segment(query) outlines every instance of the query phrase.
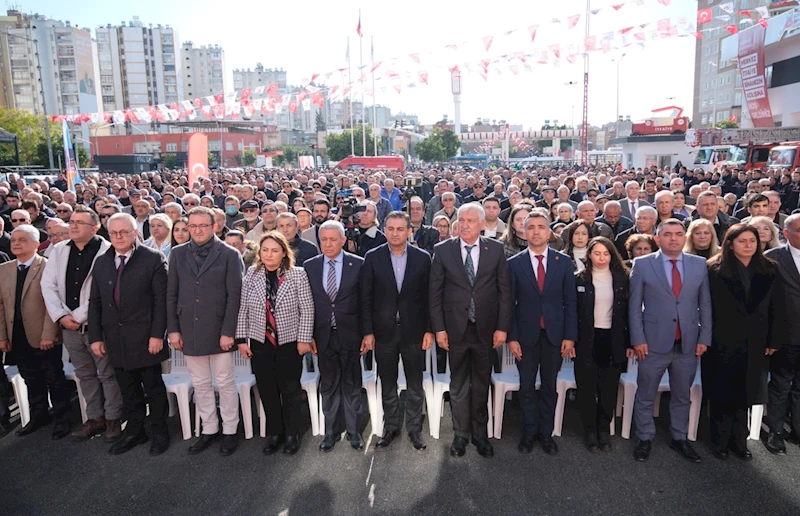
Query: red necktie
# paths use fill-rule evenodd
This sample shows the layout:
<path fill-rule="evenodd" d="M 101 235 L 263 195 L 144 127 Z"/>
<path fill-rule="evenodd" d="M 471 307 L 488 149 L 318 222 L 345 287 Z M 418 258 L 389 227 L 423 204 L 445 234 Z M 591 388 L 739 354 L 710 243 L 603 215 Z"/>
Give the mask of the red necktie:
<path fill-rule="evenodd" d="M 672 262 L 672 290 L 676 300 L 679 296 L 681 291 L 682 286 L 682 282 L 681 277 L 679 271 L 677 267 L 677 260 L 672 259 L 668 261 Z M 675 336 L 675 340 L 681 340 L 681 331 L 680 324 L 679 320 L 676 326 Z"/>
<path fill-rule="evenodd" d="M 543 264 L 544 255 L 538 255 L 534 256 L 538 259 L 537 276 L 537 280 L 540 293 L 544 294 L 545 282 L 545 274 L 546 276 L 545 268 Z M 540 326 L 543 330 L 545 327 L 545 323 L 543 313 L 540 317 Z"/>

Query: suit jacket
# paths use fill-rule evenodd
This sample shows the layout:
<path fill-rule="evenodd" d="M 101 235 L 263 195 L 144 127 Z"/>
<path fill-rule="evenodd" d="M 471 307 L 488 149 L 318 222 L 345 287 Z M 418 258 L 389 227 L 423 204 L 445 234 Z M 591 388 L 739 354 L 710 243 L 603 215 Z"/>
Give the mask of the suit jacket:
<path fill-rule="evenodd" d="M 47 312 L 42 293 L 41 278 L 47 260 L 40 256 L 36 256 L 27 274 L 23 288 L 21 300 L 22 319 L 26 337 L 30 345 L 34 348 L 40 348 L 40 340 L 51 340 L 58 344 L 61 339 L 59 326 L 54 322 Z M 18 260 L 13 260 L 0 265 L 0 340 L 11 340 L 13 335 L 18 265 Z"/>
<path fill-rule="evenodd" d="M 629 322 L 632 346 L 647 344 L 650 351 L 667 354 L 674 346 L 676 324 L 680 322 L 683 353 L 694 353 L 697 344 L 712 345 L 712 309 L 706 260 L 698 256 L 683 254 L 683 272 L 681 292 L 676 300 L 665 271 L 662 251 L 634 259 L 630 282 Z"/>
<path fill-rule="evenodd" d="M 301 238 L 298 234 L 290 243 L 290 247 L 294 253 L 295 259 L 295 265 L 302 267 L 305 261 L 319 254 L 319 251 L 317 247 L 309 242 Z"/>
<path fill-rule="evenodd" d="M 360 279 L 361 307 L 364 334 L 374 334 L 378 341 L 391 338 L 396 322 L 398 312 L 403 344 L 416 346 L 421 343 L 424 333 L 431 331 L 428 304 L 428 292 L 431 264 L 430 254 L 412 245 L 407 245 L 407 261 L 401 290 L 398 292 L 388 244 L 383 244 L 367 253 L 362 266 Z"/>
<path fill-rule="evenodd" d="M 169 349 L 165 345 L 157 355 L 149 354 L 149 338 L 164 339 L 167 325 L 166 296 L 167 292 L 167 263 L 161 252 L 137 243 L 122 272 L 120 290 L 121 294 L 120 307 L 116 306 L 113 295 L 117 280 L 116 252 L 112 249 L 100 257 L 95 264 L 89 306 L 89 342 L 103 341 L 112 365 L 127 370 L 137 369 L 155 365 L 169 358 Z"/>
<path fill-rule="evenodd" d="M 437 229 L 430 226 L 422 225 L 414 234 L 413 241 L 419 248 L 424 250 L 431 255 L 433 254 L 434 247 L 439 241 L 440 235 Z"/>
<path fill-rule="evenodd" d="M 795 315 L 800 314 L 800 274 L 791 255 L 788 243 L 780 247 L 769 250 L 764 255 L 777 262 L 778 270 L 782 284 L 782 288 L 783 304 L 785 308 L 785 313 L 788 314 L 786 326 L 786 335 L 787 333 L 786 345 L 800 347 L 800 319 Z"/>
<path fill-rule="evenodd" d="M 295 342 L 311 343 L 314 324 L 314 304 L 307 275 L 302 267 L 293 267 L 286 271 L 277 292 L 273 309 L 279 346 Z M 266 312 L 265 301 L 267 297 L 266 283 L 267 279 L 264 267 L 256 271 L 255 267 L 249 267 L 242 284 L 242 294 L 237 323 L 236 336 L 237 342 L 243 342 L 249 339 L 264 343 L 266 331 Z"/>
<path fill-rule="evenodd" d="M 475 300 L 475 319 L 479 340 L 491 344 L 494 331 L 498 330 L 506 332 L 510 331 L 513 302 L 508 266 L 502 243 L 482 236 L 476 242 L 479 246 L 479 260 L 474 285 L 470 284 L 461 254 L 461 238 L 455 238 L 447 240 L 436 245 L 431 269 L 429 295 L 431 326 L 434 332 L 447 331 L 450 343 L 462 341 L 467 326 L 470 298 Z"/>
<path fill-rule="evenodd" d="M 577 299 L 573 263 L 568 255 L 548 248 L 544 291 L 540 293 L 529 252 L 524 251 L 508 260 L 511 277 L 512 295 L 515 303 L 508 341 L 518 341 L 523 346 L 536 344 L 540 334 L 540 318 L 544 314 L 545 328 L 548 338 L 552 344 L 560 347 L 562 340 L 578 341 L 578 322 Z"/>
<path fill-rule="evenodd" d="M 627 197 L 618 201 L 621 207 L 621 215 L 631 220 L 635 220 L 634 214 L 630 210 L 629 201 Z M 646 206 L 652 207 L 652 205 L 645 201 L 639 200 L 637 209 Z"/>
<path fill-rule="evenodd" d="M 15 257 L 11 251 L 10 246 L 10 235 L 6 232 L 2 232 L 0 235 L 0 252 L 5 253 L 8 257 L 13 259 Z"/>
<path fill-rule="evenodd" d="M 170 253 L 167 298 L 167 318 L 168 332 L 181 332 L 185 352 L 186 356 L 202 356 L 224 352 L 219 345 L 220 335 L 235 337 L 242 287 L 243 264 L 240 252 L 213 236 L 212 250 L 199 270 L 188 242 L 173 248 Z"/>
<path fill-rule="evenodd" d="M 300 235 L 302 239 L 307 241 L 314 245 L 319 252 L 318 230 L 318 226 L 314 225 L 305 230 L 302 231 Z"/>
<path fill-rule="evenodd" d="M 364 260 L 359 256 L 344 252 L 341 281 L 335 298 L 332 302 L 328 295 L 323 280 L 323 263 L 328 258 L 324 255 L 319 255 L 306 261 L 303 265 L 309 279 L 314 302 L 315 319 L 314 324 L 314 337 L 318 350 L 324 350 L 328 344 L 331 332 L 331 313 L 335 313 L 339 341 L 343 348 L 351 350 L 360 350 L 361 340 L 363 335 L 361 325 L 359 275 Z"/>

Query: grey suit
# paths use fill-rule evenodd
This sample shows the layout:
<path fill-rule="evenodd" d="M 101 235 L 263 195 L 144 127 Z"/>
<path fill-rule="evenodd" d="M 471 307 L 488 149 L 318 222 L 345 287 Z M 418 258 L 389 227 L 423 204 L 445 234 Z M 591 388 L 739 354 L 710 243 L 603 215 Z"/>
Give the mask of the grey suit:
<path fill-rule="evenodd" d="M 618 201 L 620 203 L 621 211 L 621 215 L 635 221 L 635 215 L 631 212 L 629 199 L 625 198 Z M 637 209 L 646 206 L 652 207 L 652 205 L 645 201 L 639 200 Z"/>
<path fill-rule="evenodd" d="M 314 225 L 307 229 L 302 231 L 300 235 L 301 238 L 313 244 L 319 252 L 318 230 L 318 226 Z M 298 263 L 298 265 L 302 266 L 302 263 Z"/>
<path fill-rule="evenodd" d="M 671 278 L 667 276 L 663 260 L 668 258 L 660 252 L 635 259 L 630 278 L 629 320 L 631 345 L 648 344 L 648 356 L 638 364 L 638 388 L 635 399 L 634 414 L 638 437 L 642 440 L 651 440 L 655 435 L 655 425 L 653 419 L 653 403 L 665 371 L 669 370 L 671 397 L 670 409 L 671 431 L 674 440 L 687 440 L 690 399 L 690 389 L 697 371 L 696 344 L 711 345 L 711 302 L 706 261 L 701 257 L 682 254 L 683 271 L 681 279 L 682 285 L 679 296 L 675 297 L 672 288 Z M 680 324 L 681 340 L 676 340 L 676 327 Z"/>

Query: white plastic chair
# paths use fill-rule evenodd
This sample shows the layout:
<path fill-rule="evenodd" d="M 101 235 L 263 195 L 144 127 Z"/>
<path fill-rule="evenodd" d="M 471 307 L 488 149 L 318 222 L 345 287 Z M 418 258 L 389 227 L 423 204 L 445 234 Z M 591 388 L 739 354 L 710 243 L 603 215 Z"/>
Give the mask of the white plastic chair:
<path fill-rule="evenodd" d="M 300 380 L 301 388 L 306 391 L 310 414 L 312 435 L 321 435 L 319 424 L 320 407 L 318 390 L 319 380 L 319 369 L 317 356 L 307 353 L 302 360 L 302 374 Z M 254 389 L 258 408 L 260 437 L 266 437 L 266 416 L 264 407 L 257 386 Z M 310 356 L 314 366 L 314 371 L 309 371 L 308 362 Z"/>
<path fill-rule="evenodd" d="M 760 404 L 762 405 L 754 405 L 749 408 L 749 431 L 748 440 L 760 440 L 762 426 L 762 422 L 765 411 L 766 405 Z"/>
<path fill-rule="evenodd" d="M 382 403 L 380 398 L 379 385 L 379 379 L 377 375 L 377 366 L 374 353 L 372 353 L 372 370 L 367 370 L 365 366 L 365 359 L 363 355 L 360 357 L 360 361 L 362 374 L 362 386 L 367 392 L 368 409 L 370 413 L 371 434 L 382 436 L 383 428 L 383 418 Z M 325 435 L 325 417 L 322 408 L 321 395 L 320 393 L 319 422 L 321 435 Z"/>
<path fill-rule="evenodd" d="M 169 405 L 169 415 L 171 416 L 175 414 L 176 403 L 181 422 L 182 436 L 184 440 L 190 439 L 192 434 L 191 427 L 190 400 L 194 390 L 190 378 L 184 354 L 180 351 L 170 347 L 171 361 L 171 366 L 170 373 L 162 375 L 166 388 Z M 175 396 L 175 401 L 173 401 L 171 394 Z"/>
<path fill-rule="evenodd" d="M 252 372 L 250 361 L 242 357 L 237 350 L 234 354 L 234 371 L 235 381 L 240 400 L 245 439 L 252 439 L 254 435 L 253 413 L 252 408 L 251 394 L 256 385 L 255 375 Z M 195 411 L 195 436 L 200 437 L 201 428 L 199 411 Z M 215 379 L 215 375 L 212 374 L 212 386 L 216 392 L 218 389 Z"/>
<path fill-rule="evenodd" d="M 21 426 L 25 426 L 30 420 L 30 410 L 28 402 L 28 396 L 27 387 L 16 366 L 4 366 L 6 375 L 12 386 L 20 417 L 20 422 Z"/>
<path fill-rule="evenodd" d="M 557 402 L 555 411 L 553 436 L 561 436 L 563 423 L 567 391 L 570 389 L 577 389 L 577 384 L 575 376 L 573 361 L 568 357 L 563 359 L 561 368 L 557 376 L 556 386 L 557 396 Z"/>
<path fill-rule="evenodd" d="M 74 365 L 71 363 L 68 351 L 66 346 L 62 345 L 62 358 L 64 375 L 67 380 L 75 383 L 78 396 L 82 419 L 84 423 L 88 420 L 87 412 L 86 411 L 87 403 L 82 393 L 81 385 L 75 371 Z"/>
<path fill-rule="evenodd" d="M 515 357 L 510 351 L 507 344 L 502 345 L 500 371 L 493 371 L 491 375 L 491 383 L 493 387 L 493 399 L 494 411 L 493 418 L 494 422 L 493 435 L 494 439 L 500 439 L 502 432 L 504 410 L 504 406 L 507 395 L 514 391 L 519 391 L 520 387 L 520 379 Z M 540 379 L 537 372 L 536 389 L 540 388 Z"/>
<path fill-rule="evenodd" d="M 690 407 L 688 433 L 687 438 L 691 441 L 696 441 L 702 404 L 703 393 L 700 366 L 700 362 L 698 359 L 698 366 L 694 381 L 690 389 Z"/>
<path fill-rule="evenodd" d="M 446 368 L 445 373 L 438 373 L 438 368 L 437 355 L 434 350 L 431 354 L 432 358 L 433 392 L 432 401 L 429 405 L 428 409 L 430 434 L 434 439 L 439 439 L 441 422 L 444 408 L 444 401 L 443 397 L 445 393 L 450 391 L 450 372 L 449 353 L 446 362 Z M 492 396 L 489 394 L 487 404 L 488 415 L 487 430 L 487 438 L 493 438 L 493 419 Z"/>
<path fill-rule="evenodd" d="M 432 351 L 432 347 L 425 351 L 422 385 L 425 399 L 425 406 L 426 411 L 430 406 L 431 400 L 433 396 L 433 378 L 431 372 L 431 360 L 430 356 Z M 402 357 L 399 357 L 398 374 L 397 380 L 398 396 L 402 391 L 407 390 L 407 382 Z M 381 415 L 383 416 L 382 399 L 382 384 L 378 375 L 378 402 L 381 406 Z M 381 419 L 380 432 L 376 434 L 382 436 L 384 427 L 383 421 L 383 417 Z"/>
<path fill-rule="evenodd" d="M 638 387 L 638 365 L 636 357 L 628 358 L 627 371 L 621 374 L 617 400 L 616 417 L 622 416 L 622 422 L 620 436 L 625 439 L 630 439 L 630 431 L 632 424 L 634 400 L 636 391 Z"/>

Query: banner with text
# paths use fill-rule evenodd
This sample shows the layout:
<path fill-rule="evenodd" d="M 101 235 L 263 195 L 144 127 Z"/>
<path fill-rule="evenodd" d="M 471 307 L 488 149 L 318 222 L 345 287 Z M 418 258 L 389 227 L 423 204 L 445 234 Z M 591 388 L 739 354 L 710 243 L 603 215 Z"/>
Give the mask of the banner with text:
<path fill-rule="evenodd" d="M 765 72 L 764 53 L 764 40 L 766 31 L 764 27 L 759 24 L 739 33 L 738 50 L 739 65 L 742 82 L 742 87 L 749 115 L 755 128 L 774 127 L 774 123 L 768 96 Z"/>

